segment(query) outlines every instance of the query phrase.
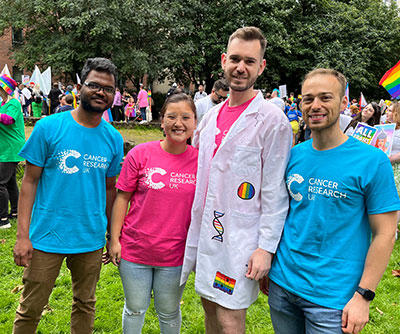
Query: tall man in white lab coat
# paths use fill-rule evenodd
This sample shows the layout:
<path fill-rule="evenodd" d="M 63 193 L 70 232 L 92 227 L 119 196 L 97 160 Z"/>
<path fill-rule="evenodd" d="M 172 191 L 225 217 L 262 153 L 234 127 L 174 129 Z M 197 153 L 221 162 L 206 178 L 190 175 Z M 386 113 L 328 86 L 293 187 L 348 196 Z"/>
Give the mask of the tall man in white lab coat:
<path fill-rule="evenodd" d="M 194 145 L 199 148 L 199 160 L 196 192 L 192 212 L 192 220 L 187 241 L 181 281 L 185 282 L 191 270 L 196 270 L 195 289 L 201 297 L 205 313 L 206 333 L 245 333 L 246 310 L 257 298 L 259 290 L 257 281 L 268 273 L 273 255 L 277 248 L 288 209 L 288 197 L 285 186 L 284 175 L 291 145 L 292 132 L 288 120 L 279 108 L 264 99 L 261 92 L 253 88 L 255 82 L 264 70 L 266 63 L 264 56 L 266 41 L 260 30 L 254 27 L 245 27 L 237 30 L 230 37 L 226 51 L 221 58 L 221 64 L 230 87 L 229 99 L 217 105 L 205 115 L 194 138 Z"/>

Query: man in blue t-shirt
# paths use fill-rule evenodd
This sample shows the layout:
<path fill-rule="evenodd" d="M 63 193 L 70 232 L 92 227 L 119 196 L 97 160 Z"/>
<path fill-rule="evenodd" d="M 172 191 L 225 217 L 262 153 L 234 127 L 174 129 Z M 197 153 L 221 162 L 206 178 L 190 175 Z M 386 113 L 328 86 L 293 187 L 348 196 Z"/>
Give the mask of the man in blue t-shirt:
<path fill-rule="evenodd" d="M 123 155 L 123 141 L 121 135 L 110 125 L 102 119 L 103 111 L 108 109 L 112 104 L 115 90 L 116 76 L 116 66 L 110 61 L 103 58 L 93 58 L 86 61 L 81 74 L 83 83 L 80 105 L 74 110 L 52 115 L 37 122 L 29 139 L 19 154 L 26 159 L 26 166 L 21 188 L 18 217 L 17 239 L 14 249 L 14 260 L 17 265 L 25 267 L 23 279 L 24 286 L 14 323 L 13 333 L 35 333 L 44 307 L 47 303 L 64 258 L 71 272 L 73 296 L 71 319 L 71 333 L 92 333 L 95 313 L 95 292 L 100 273 L 106 231 L 111 214 L 111 209 L 115 196 L 115 179 L 120 170 L 120 165 Z"/>
<path fill-rule="evenodd" d="M 294 147 L 286 172 L 286 181 L 290 197 L 290 209 L 285 224 L 283 235 L 269 275 L 269 302 L 272 322 L 276 333 L 290 334 L 311 333 L 359 333 L 369 320 L 369 305 L 388 262 L 394 245 L 397 215 L 400 203 L 396 190 L 390 161 L 383 152 L 344 134 L 339 128 L 339 114 L 348 105 L 345 95 L 346 79 L 340 72 L 328 69 L 316 69 L 306 75 L 302 85 L 302 106 L 303 118 L 312 131 L 313 139 Z M 266 279 L 260 285 L 263 292 L 267 292 Z"/>

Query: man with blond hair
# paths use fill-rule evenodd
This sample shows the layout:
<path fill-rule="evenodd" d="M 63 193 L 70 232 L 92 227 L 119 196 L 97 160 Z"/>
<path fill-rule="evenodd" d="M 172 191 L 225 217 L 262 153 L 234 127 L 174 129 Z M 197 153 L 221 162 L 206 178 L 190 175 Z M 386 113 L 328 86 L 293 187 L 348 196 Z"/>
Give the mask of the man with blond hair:
<path fill-rule="evenodd" d="M 394 182 L 393 173 L 389 159 L 382 151 L 346 135 L 340 130 L 339 113 L 346 108 L 348 102 L 345 96 L 346 79 L 339 71 L 328 69 L 316 69 L 306 75 L 302 85 L 302 98 L 301 107 L 304 120 L 312 132 L 312 139 L 294 147 L 286 172 L 286 181 L 290 195 L 290 208 L 283 235 L 270 272 L 269 299 L 271 317 L 275 332 L 280 334 L 317 333 L 359 333 L 368 321 L 370 304 L 375 295 L 375 291 L 389 260 L 394 243 L 397 218 L 400 203 Z M 266 281 L 262 280 L 262 290 L 266 291 Z"/>
<path fill-rule="evenodd" d="M 222 54 L 221 62 L 225 77 L 230 87 L 228 99 L 214 107 L 206 113 L 194 138 L 194 145 L 199 148 L 199 164 L 196 191 L 192 212 L 192 220 L 187 239 L 181 282 L 185 282 L 192 269 L 196 271 L 195 286 L 196 292 L 201 296 L 205 315 L 206 333 L 245 333 L 246 310 L 257 298 L 259 290 L 257 281 L 268 273 L 271 263 L 272 255 L 277 249 L 288 207 L 288 199 L 284 179 L 284 174 L 291 144 L 291 128 L 285 115 L 274 105 L 264 99 L 261 91 L 253 89 L 255 82 L 264 70 L 266 63 L 264 56 L 266 41 L 260 30 L 254 27 L 245 27 L 237 30 L 230 36 L 226 53 Z"/>

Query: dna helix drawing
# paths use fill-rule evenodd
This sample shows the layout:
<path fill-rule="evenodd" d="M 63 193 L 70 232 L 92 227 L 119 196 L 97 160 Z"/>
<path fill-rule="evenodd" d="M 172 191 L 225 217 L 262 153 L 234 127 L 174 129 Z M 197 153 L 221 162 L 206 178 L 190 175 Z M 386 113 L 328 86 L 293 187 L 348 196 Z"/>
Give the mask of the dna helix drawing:
<path fill-rule="evenodd" d="M 212 240 L 216 240 L 222 242 L 223 242 L 223 238 L 224 228 L 222 224 L 219 220 L 219 218 L 223 217 L 225 213 L 214 211 L 213 227 L 214 227 L 218 234 L 212 237 Z"/>

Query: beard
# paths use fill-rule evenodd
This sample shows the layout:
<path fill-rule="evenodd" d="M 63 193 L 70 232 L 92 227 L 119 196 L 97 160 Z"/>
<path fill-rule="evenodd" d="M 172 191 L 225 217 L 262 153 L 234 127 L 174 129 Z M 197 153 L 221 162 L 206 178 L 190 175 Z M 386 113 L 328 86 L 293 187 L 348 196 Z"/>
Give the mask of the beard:
<path fill-rule="evenodd" d="M 235 78 L 227 75 L 225 74 L 226 79 L 228 82 L 229 86 L 233 91 L 237 91 L 240 92 L 245 91 L 253 87 L 258 77 L 250 78 L 249 78 L 247 83 L 243 85 L 236 85 L 231 82 L 233 82 Z"/>
<path fill-rule="evenodd" d="M 95 113 L 102 113 L 106 110 L 111 107 L 111 103 L 108 104 L 104 107 L 97 107 L 92 105 L 91 102 L 91 98 L 97 98 L 102 99 L 102 97 L 94 95 L 95 96 L 89 97 L 81 92 L 80 102 L 82 106 L 83 109 L 88 112 Z"/>

